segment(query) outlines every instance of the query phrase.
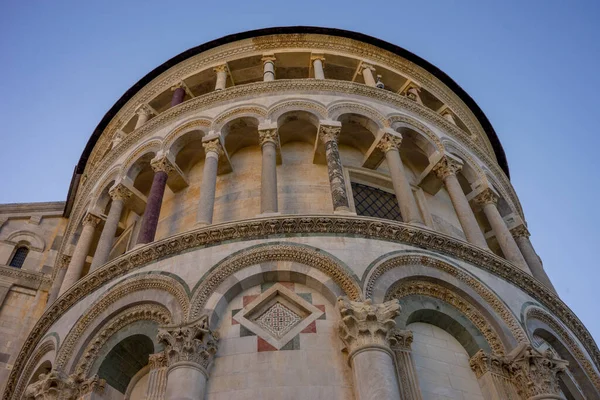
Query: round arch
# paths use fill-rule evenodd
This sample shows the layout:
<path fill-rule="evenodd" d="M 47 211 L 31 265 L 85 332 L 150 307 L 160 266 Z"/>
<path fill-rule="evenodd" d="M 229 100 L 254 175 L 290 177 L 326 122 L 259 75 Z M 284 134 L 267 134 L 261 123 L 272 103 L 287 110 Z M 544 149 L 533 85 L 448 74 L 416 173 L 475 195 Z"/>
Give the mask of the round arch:
<path fill-rule="evenodd" d="M 429 158 L 435 151 L 442 153 L 444 152 L 444 147 L 439 137 L 430 129 L 425 125 L 413 118 L 406 115 L 397 114 L 387 115 L 388 123 L 393 130 L 397 131 L 402 128 L 409 128 L 421 136 L 432 148 L 428 153 Z"/>
<path fill-rule="evenodd" d="M 384 116 L 375 109 L 369 106 L 359 103 L 344 101 L 337 102 L 334 102 L 329 105 L 327 111 L 329 117 L 328 118 L 332 120 L 339 120 L 340 117 L 345 114 L 354 114 L 362 116 L 374 122 L 377 127 L 377 130 L 389 127 L 389 122 Z"/>
<path fill-rule="evenodd" d="M 26 245 L 29 249 L 34 251 L 43 252 L 46 246 L 43 238 L 36 234 L 29 231 L 21 230 L 12 233 L 7 237 L 5 241 L 16 246 L 21 245 Z"/>
<path fill-rule="evenodd" d="M 159 152 L 163 145 L 161 139 L 152 139 L 139 146 L 134 150 L 131 153 L 122 165 L 121 175 L 129 177 L 134 182 L 140 171 L 142 166 L 141 164 L 149 164 L 150 160 Z"/>
<path fill-rule="evenodd" d="M 285 114 L 291 112 L 303 111 L 313 116 L 318 123 L 319 120 L 323 120 L 327 118 L 327 109 L 325 105 L 315 101 L 303 99 L 287 99 L 276 103 L 271 106 L 268 111 L 267 118 L 272 121 L 279 121 L 280 117 Z"/>
<path fill-rule="evenodd" d="M 210 130 L 216 132 L 220 131 L 229 123 L 237 119 L 246 117 L 256 119 L 260 123 L 264 121 L 268 113 L 267 109 L 265 107 L 255 104 L 245 104 L 228 109 L 217 116 L 213 121 Z"/>

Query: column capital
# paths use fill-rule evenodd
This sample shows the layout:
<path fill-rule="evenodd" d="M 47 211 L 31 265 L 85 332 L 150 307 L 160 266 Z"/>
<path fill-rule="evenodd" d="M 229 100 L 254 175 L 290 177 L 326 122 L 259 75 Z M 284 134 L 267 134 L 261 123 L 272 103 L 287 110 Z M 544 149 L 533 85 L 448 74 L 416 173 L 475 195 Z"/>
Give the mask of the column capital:
<path fill-rule="evenodd" d="M 386 130 L 381 137 L 376 147 L 386 153 L 389 151 L 394 149 L 398 150 L 402 142 L 403 138 L 401 134 L 390 130 L 390 131 Z"/>
<path fill-rule="evenodd" d="M 144 103 L 139 105 L 136 109 L 135 113 L 138 115 L 145 115 L 149 117 L 157 114 L 155 110 L 150 106 Z"/>
<path fill-rule="evenodd" d="M 228 73 L 228 68 L 227 64 L 224 64 L 214 67 L 213 70 L 216 74 L 217 73 L 223 72 Z"/>
<path fill-rule="evenodd" d="M 75 376 L 68 377 L 63 373 L 52 369 L 48 374 L 40 374 L 38 380 L 27 387 L 25 391 L 24 398 L 28 400 L 73 400 L 77 398 L 79 391 L 78 387 L 80 382 Z"/>
<path fill-rule="evenodd" d="M 371 72 L 375 72 L 376 70 L 376 68 L 372 65 L 368 63 L 364 63 L 363 61 L 360 66 L 360 72 L 362 73 L 363 70 L 367 69 L 371 71 Z"/>
<path fill-rule="evenodd" d="M 278 131 L 277 127 L 266 127 L 261 129 L 259 125 L 258 135 L 259 133 L 259 143 L 261 147 L 266 143 L 271 142 L 278 146 L 279 146 L 279 138 Z"/>
<path fill-rule="evenodd" d="M 568 364 L 568 362 L 557 357 L 550 348 L 543 352 L 534 348 L 529 344 L 523 344 L 515 349 L 507 358 L 506 368 L 511 378 L 515 384 L 520 395 L 527 399 L 534 398 L 545 398 L 544 395 L 549 395 L 558 396 L 561 392 L 558 374 L 564 372 Z"/>
<path fill-rule="evenodd" d="M 310 60 L 311 61 L 319 60 L 323 62 L 326 60 L 324 54 L 320 53 L 311 53 Z"/>
<path fill-rule="evenodd" d="M 109 194 L 113 201 L 118 200 L 122 200 L 124 201 L 129 199 L 133 194 L 133 193 L 127 186 L 122 183 L 117 183 L 109 190 Z"/>
<path fill-rule="evenodd" d="M 100 379 L 98 375 L 94 375 L 94 376 L 80 383 L 79 388 L 79 397 L 81 397 L 88 394 L 95 393 L 100 395 L 103 394 L 106 385 L 106 381 L 104 379 Z"/>
<path fill-rule="evenodd" d="M 157 338 L 159 342 L 164 344 L 167 363 L 169 367 L 181 362 L 195 364 L 201 367 L 206 371 L 218 349 L 218 334 L 208 329 L 208 316 L 203 316 L 199 319 L 189 323 L 177 326 L 171 326 L 159 328 Z"/>
<path fill-rule="evenodd" d="M 174 91 L 178 89 L 182 89 L 186 90 L 187 88 L 187 87 L 183 81 L 180 81 L 178 82 L 172 86 L 170 87 L 171 91 Z"/>
<path fill-rule="evenodd" d="M 153 370 L 161 368 L 166 367 L 168 366 L 168 362 L 167 357 L 164 351 L 158 353 L 152 354 L 149 355 L 149 359 L 148 363 L 151 371 L 152 370 Z"/>
<path fill-rule="evenodd" d="M 403 330 L 396 328 L 391 328 L 389 336 L 389 341 L 391 349 L 393 350 L 410 351 L 413 340 L 413 332 L 409 330 Z"/>
<path fill-rule="evenodd" d="M 489 372 L 494 373 L 498 375 L 504 375 L 504 365 L 505 363 L 503 359 L 497 356 L 486 354 L 483 350 L 479 350 L 469 361 L 470 367 L 475 374 L 478 380 L 482 376 Z"/>
<path fill-rule="evenodd" d="M 498 195 L 490 188 L 486 188 L 481 192 L 474 197 L 473 200 L 475 204 L 482 206 L 484 206 L 488 204 L 496 204 L 498 200 Z"/>
<path fill-rule="evenodd" d="M 522 237 L 529 238 L 530 234 L 526 226 L 522 224 L 521 224 L 511 229 L 511 233 L 515 238 Z"/>
<path fill-rule="evenodd" d="M 163 153 L 163 154 L 158 155 L 150 161 L 150 165 L 155 173 L 161 171 L 170 174 L 176 171 L 176 169 L 173 164 L 168 155 Z"/>
<path fill-rule="evenodd" d="M 210 135 L 203 138 L 202 141 L 202 145 L 205 149 L 206 157 L 210 153 L 214 153 L 219 157 L 224 154 L 224 149 L 221 142 L 219 135 Z"/>
<path fill-rule="evenodd" d="M 337 301 L 337 309 L 341 316 L 341 320 L 338 326 L 338 332 L 349 354 L 350 359 L 358 350 L 370 347 L 378 347 L 389 351 L 388 337 L 390 332 L 396 325 L 394 318 L 400 314 L 400 306 L 397 299 L 380 304 L 373 304 L 370 299 L 363 302 L 359 301 L 352 301 L 345 297 L 339 297 Z"/>
<path fill-rule="evenodd" d="M 71 261 L 72 257 L 73 256 L 69 255 L 63 254 L 58 260 L 56 266 L 60 269 L 67 269 Z"/>
<path fill-rule="evenodd" d="M 270 53 L 268 54 L 263 54 L 263 56 L 261 59 L 264 65 L 264 63 L 269 63 L 267 62 L 274 63 L 276 60 L 276 58 L 274 54 Z"/>
<path fill-rule="evenodd" d="M 101 223 L 101 218 L 98 216 L 88 212 L 84 217 L 82 221 L 82 225 L 85 226 L 89 225 L 95 228 L 96 227 Z"/>
<path fill-rule="evenodd" d="M 323 143 L 327 143 L 331 141 L 337 142 L 339 135 L 341 131 L 341 123 L 337 121 L 321 121 L 319 127 L 318 135 L 320 139 Z"/>
<path fill-rule="evenodd" d="M 451 175 L 455 175 L 462 169 L 463 165 L 462 161 L 456 158 L 444 155 L 433 168 L 433 170 L 438 178 L 442 180 L 446 178 Z"/>

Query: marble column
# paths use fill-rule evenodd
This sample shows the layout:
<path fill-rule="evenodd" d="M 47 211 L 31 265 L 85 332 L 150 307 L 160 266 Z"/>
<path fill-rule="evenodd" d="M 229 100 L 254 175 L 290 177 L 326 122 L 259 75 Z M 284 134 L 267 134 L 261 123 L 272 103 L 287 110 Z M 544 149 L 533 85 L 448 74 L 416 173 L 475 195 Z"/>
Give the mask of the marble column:
<path fill-rule="evenodd" d="M 54 278 L 51 289 L 48 296 L 46 307 L 48 307 L 57 299 L 66 274 L 67 270 L 72 258 L 70 255 L 63 254 L 60 259 L 55 262 L 55 268 L 57 268 L 57 272 Z"/>
<path fill-rule="evenodd" d="M 263 80 L 266 81 L 271 81 L 275 80 L 275 68 L 274 63 L 276 59 L 273 55 L 266 55 L 262 58 L 263 64 Z"/>
<path fill-rule="evenodd" d="M 219 137 L 204 137 L 202 144 L 205 150 L 205 161 L 203 171 L 203 177 L 200 190 L 200 195 L 198 215 L 198 223 L 202 225 L 211 224 L 213 217 L 214 205 L 219 158 L 223 153 L 223 149 Z"/>
<path fill-rule="evenodd" d="M 114 242 L 115 236 L 124 206 L 126 200 L 130 198 L 132 193 L 124 184 L 117 184 L 110 189 L 109 194 L 112 199 L 112 203 L 99 240 L 93 259 L 90 269 L 90 273 L 107 262 Z"/>
<path fill-rule="evenodd" d="M 422 397 L 416 372 L 416 368 L 412 353 L 411 346 L 413 339 L 413 333 L 408 330 L 402 330 L 395 328 L 390 331 L 389 341 L 391 349 L 395 356 L 396 367 L 402 400 L 422 400 Z"/>
<path fill-rule="evenodd" d="M 151 108 L 147 105 L 146 104 L 142 104 L 137 108 L 136 113 L 138 116 L 134 130 L 135 129 L 137 129 L 144 125 L 153 114 L 153 112 Z"/>
<path fill-rule="evenodd" d="M 491 189 L 487 188 L 474 198 L 475 203 L 481 205 L 489 223 L 503 253 L 505 258 L 513 263 L 524 271 L 529 273 L 527 264 L 505 222 L 497 209 L 497 205 L 498 197 Z"/>
<path fill-rule="evenodd" d="M 376 87 L 376 82 L 374 78 L 373 73 L 375 72 L 375 68 L 368 64 L 364 64 L 364 62 L 361 66 L 362 72 L 361 70 L 364 80 L 365 84 L 369 86 Z"/>
<path fill-rule="evenodd" d="M 323 64 L 325 60 L 324 56 L 320 55 L 314 55 L 311 57 L 312 65 L 313 63 L 314 77 L 316 79 L 325 79 L 324 71 L 324 67 Z"/>
<path fill-rule="evenodd" d="M 349 211 L 349 206 L 348 195 L 340 157 L 337 142 L 341 129 L 341 124 L 337 125 L 325 125 L 321 124 L 319 128 L 319 138 L 324 143 L 332 198 L 334 211 Z"/>
<path fill-rule="evenodd" d="M 277 174 L 276 168 L 277 158 L 277 149 L 279 145 L 279 138 L 276 126 L 263 129 L 259 125 L 259 140 L 262 152 L 261 190 L 261 213 L 278 213 Z"/>
<path fill-rule="evenodd" d="M 198 320 L 184 325 L 160 328 L 157 337 L 158 341 L 164 344 L 167 358 L 167 381 L 165 395 L 165 400 L 200 400 L 204 399 L 207 383 L 209 376 L 208 370 L 217 351 L 217 335 L 208 329 L 208 316 L 203 316 Z"/>
<path fill-rule="evenodd" d="M 227 78 L 227 66 L 228 65 L 224 64 L 214 68 L 214 71 L 216 74 L 217 79 L 216 80 L 215 91 L 222 90 L 226 88 Z"/>
<path fill-rule="evenodd" d="M 443 182 L 447 190 L 458 218 L 466 238 L 469 243 L 484 248 L 488 248 L 483 232 L 481 230 L 469 203 L 464 193 L 456 175 L 458 171 L 462 168 L 462 164 L 457 160 L 444 156 L 433 169 L 436 174 Z"/>
<path fill-rule="evenodd" d="M 145 395 L 145 400 L 163 400 L 165 397 L 167 382 L 167 357 L 164 352 L 149 355 L 149 365 L 150 369 L 148 375 L 149 375 Z"/>
<path fill-rule="evenodd" d="M 184 84 L 185 83 L 181 82 L 172 87 L 171 89 L 173 92 L 171 103 L 171 107 L 173 107 L 183 102 L 186 93 Z"/>
<path fill-rule="evenodd" d="M 72 256 L 58 294 L 60 296 L 81 278 L 82 273 L 95 233 L 96 229 L 100 222 L 100 218 L 92 214 L 88 213 L 84 218 L 82 223 L 83 227 L 73 254 Z"/>
<path fill-rule="evenodd" d="M 563 399 L 559 384 L 560 374 L 564 372 L 569 362 L 557 358 L 549 348 L 544 353 L 536 349 L 529 344 L 521 344 L 510 353 L 506 358 L 504 367 L 508 372 L 510 379 L 514 384 L 518 393 L 522 399 L 535 400 Z"/>
<path fill-rule="evenodd" d="M 137 241 L 137 244 L 143 244 L 150 243 L 154 240 L 157 228 L 164 194 L 169 173 L 174 171 L 172 166 L 165 156 L 151 160 L 151 167 L 154 172 L 154 176 L 143 217 L 142 222 Z"/>
<path fill-rule="evenodd" d="M 511 230 L 511 232 L 533 276 L 553 292 L 556 293 L 556 291 L 544 269 L 541 259 L 535 251 L 529 238 L 530 234 L 526 227 L 523 225 L 519 225 L 519 226 Z"/>
<path fill-rule="evenodd" d="M 518 395 L 515 387 L 509 376 L 507 376 L 505 369 L 505 361 L 500 357 L 486 354 L 483 350 L 479 350 L 470 360 L 470 366 L 476 376 L 483 395 L 486 400 L 520 400 L 520 396 Z"/>
<path fill-rule="evenodd" d="M 389 345 L 388 339 L 390 332 L 395 326 L 394 318 L 400 313 L 400 305 L 396 299 L 382 304 L 374 304 L 369 300 L 362 302 L 352 301 L 345 297 L 339 297 L 337 303 L 337 309 L 342 317 L 338 327 L 338 331 L 348 353 L 349 362 L 353 371 L 355 395 L 356 400 L 364 400 L 401 399 L 393 353 Z"/>
<path fill-rule="evenodd" d="M 392 180 L 392 182 L 403 221 L 409 223 L 423 225 L 423 221 L 421 216 L 403 165 L 399 152 L 399 148 L 403 137 L 397 133 L 385 132 L 378 143 L 378 148 L 384 152 Z"/>

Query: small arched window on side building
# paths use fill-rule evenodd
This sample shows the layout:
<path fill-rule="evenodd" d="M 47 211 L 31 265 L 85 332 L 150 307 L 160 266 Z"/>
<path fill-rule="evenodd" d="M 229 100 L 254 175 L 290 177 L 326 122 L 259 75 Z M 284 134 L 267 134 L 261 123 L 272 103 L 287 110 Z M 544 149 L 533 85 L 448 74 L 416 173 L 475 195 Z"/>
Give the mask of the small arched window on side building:
<path fill-rule="evenodd" d="M 24 246 L 19 246 L 14 253 L 12 258 L 9 264 L 9 266 L 17 268 L 21 268 L 23 265 L 26 258 L 28 254 L 29 250 L 28 248 Z"/>

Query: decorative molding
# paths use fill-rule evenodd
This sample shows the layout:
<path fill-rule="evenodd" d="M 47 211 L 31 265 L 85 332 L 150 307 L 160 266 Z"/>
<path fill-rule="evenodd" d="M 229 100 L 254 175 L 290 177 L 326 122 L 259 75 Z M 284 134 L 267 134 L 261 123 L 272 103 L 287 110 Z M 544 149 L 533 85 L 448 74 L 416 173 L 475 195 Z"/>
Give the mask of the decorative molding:
<path fill-rule="evenodd" d="M 45 275 L 40 272 L 29 271 L 18 268 L 7 266 L 0 265 L 0 277 L 7 278 L 12 282 L 18 283 L 25 285 L 26 287 L 38 289 L 39 288 L 49 288 L 52 282 L 50 277 Z"/>
<path fill-rule="evenodd" d="M 592 357 L 596 365 L 600 365 L 600 352 L 591 335 L 573 312 L 553 293 L 542 284 L 506 260 L 488 251 L 447 235 L 424 228 L 398 222 L 365 217 L 296 215 L 263 218 L 208 226 L 166 238 L 132 250 L 121 256 L 116 258 L 84 277 L 53 303 L 39 319 L 26 340 L 9 377 L 3 399 L 7 400 L 12 398 L 16 380 L 34 348 L 54 322 L 65 312 L 80 300 L 112 280 L 130 271 L 160 259 L 166 258 L 190 249 L 220 244 L 225 241 L 263 238 L 275 235 L 313 234 L 318 235 L 350 235 L 407 244 L 428 249 L 442 253 L 472 264 L 514 285 L 545 306 L 575 334 Z M 360 294 L 360 289 L 356 288 L 351 291 Z M 357 287 L 354 282 L 350 287 Z"/>

